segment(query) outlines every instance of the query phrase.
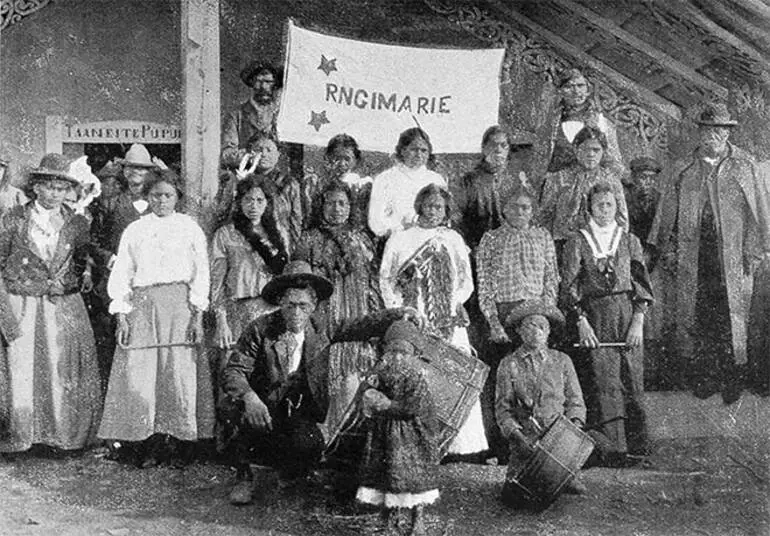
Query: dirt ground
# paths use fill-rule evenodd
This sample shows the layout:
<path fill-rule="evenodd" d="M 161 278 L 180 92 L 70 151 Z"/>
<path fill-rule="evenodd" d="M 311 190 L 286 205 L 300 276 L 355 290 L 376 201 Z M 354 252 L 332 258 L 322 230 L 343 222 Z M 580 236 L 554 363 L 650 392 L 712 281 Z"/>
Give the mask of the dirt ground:
<path fill-rule="evenodd" d="M 581 476 L 589 491 L 585 496 L 562 496 L 550 509 L 540 513 L 514 511 L 497 500 L 504 477 L 504 467 L 457 464 L 441 466 L 441 501 L 429 510 L 428 523 L 431 536 L 500 535 L 554 535 L 708 536 L 770 535 L 770 448 L 766 443 L 713 438 L 659 441 L 650 467 L 641 469 L 590 468 Z M 106 460 L 94 451 L 79 458 L 63 459 L 28 457 L 0 463 L 0 535 L 110 536 L 159 535 L 341 535 L 376 534 L 380 525 L 376 514 L 354 515 L 329 499 L 323 488 L 309 483 L 293 489 L 266 489 L 255 505 L 232 507 L 226 499 L 234 477 L 227 465 L 199 464 L 180 470 L 161 468 L 141 470 Z"/>

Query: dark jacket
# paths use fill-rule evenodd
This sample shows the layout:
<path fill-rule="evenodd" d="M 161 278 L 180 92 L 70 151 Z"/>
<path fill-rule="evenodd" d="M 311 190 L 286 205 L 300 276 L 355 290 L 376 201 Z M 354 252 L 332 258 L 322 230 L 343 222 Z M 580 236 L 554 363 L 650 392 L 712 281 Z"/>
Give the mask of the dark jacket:
<path fill-rule="evenodd" d="M 239 400 L 252 389 L 266 405 L 272 415 L 282 415 L 289 400 L 295 404 L 302 398 L 299 410 L 302 414 L 318 422 L 324 420 L 328 404 L 328 346 L 333 342 L 361 340 L 382 336 L 390 324 L 401 316 L 399 310 L 387 309 L 359 319 L 345 321 L 333 332 L 322 327 L 328 325 L 324 318 L 312 318 L 306 326 L 302 357 L 298 369 L 289 375 L 290 358 L 286 344 L 280 337 L 287 331 L 280 310 L 256 319 L 244 330 L 233 352 L 229 355 L 223 374 L 223 389 L 231 401 Z"/>
<path fill-rule="evenodd" d="M 142 216 L 150 212 L 149 205 L 145 212 L 139 213 L 134 206 L 129 193 L 123 192 L 97 207 L 99 216 L 94 218 L 92 225 L 92 233 L 99 259 L 106 265 L 111 256 L 117 253 L 121 237 L 127 227 Z"/>
<path fill-rule="evenodd" d="M 90 249 L 89 224 L 85 217 L 75 214 L 70 208 L 62 206 L 64 224 L 61 230 L 56 251 L 52 260 L 48 262 L 39 257 L 29 238 L 29 225 L 33 202 L 12 209 L 5 215 L 0 223 L 0 268 L 5 289 L 10 294 L 29 296 L 52 296 L 76 293 L 80 291 L 81 279 Z"/>

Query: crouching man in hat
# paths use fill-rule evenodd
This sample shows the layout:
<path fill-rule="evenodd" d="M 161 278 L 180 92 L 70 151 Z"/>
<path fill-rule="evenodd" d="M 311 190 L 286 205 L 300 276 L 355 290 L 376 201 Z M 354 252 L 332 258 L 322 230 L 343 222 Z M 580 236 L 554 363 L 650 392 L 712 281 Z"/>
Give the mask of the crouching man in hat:
<path fill-rule="evenodd" d="M 548 339 L 550 332 L 550 322 L 564 324 L 564 315 L 554 306 L 533 300 L 524 302 L 512 310 L 506 318 L 506 328 L 512 333 L 517 332 L 523 342 L 521 346 L 502 360 L 497 371 L 496 402 L 496 418 L 502 434 L 510 441 L 509 477 L 518 474 L 534 451 L 532 446 L 541 434 L 559 415 L 563 415 L 579 427 L 583 427 L 586 417 L 586 409 L 581 388 L 571 359 L 564 353 L 548 348 Z M 576 478 L 564 490 L 569 493 L 585 493 L 585 488 Z"/>
<path fill-rule="evenodd" d="M 253 461 L 276 468 L 280 477 L 286 481 L 295 480 L 307 476 L 319 461 L 324 447 L 324 439 L 318 426 L 325 418 L 328 405 L 327 394 L 328 347 L 331 341 L 360 340 L 381 336 L 393 321 L 417 312 L 408 308 L 385 310 L 363 318 L 343 322 L 333 334 L 325 331 L 328 322 L 314 314 L 318 303 L 329 298 L 333 291 L 332 282 L 314 274 L 305 261 L 294 261 L 287 265 L 282 275 L 273 279 L 263 288 L 262 297 L 267 303 L 278 306 L 279 310 L 256 319 L 245 329 L 224 368 L 222 381 L 225 394 L 221 415 L 235 432 L 229 438 L 236 458 L 238 482 L 230 494 L 231 503 L 241 505 L 253 501 L 253 475 L 248 462 Z"/>

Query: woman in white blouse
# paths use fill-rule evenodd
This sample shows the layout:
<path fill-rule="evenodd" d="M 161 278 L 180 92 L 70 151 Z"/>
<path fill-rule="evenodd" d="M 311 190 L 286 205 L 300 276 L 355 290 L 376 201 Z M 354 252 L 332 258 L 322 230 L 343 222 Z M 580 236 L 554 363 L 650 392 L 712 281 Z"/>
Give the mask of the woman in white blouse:
<path fill-rule="evenodd" d="M 176 212 L 176 205 L 182 194 L 178 179 L 171 171 L 154 172 L 145 184 L 151 212 L 128 226 L 121 239 L 116 260 L 108 284 L 108 292 L 111 299 L 110 312 L 117 316 L 116 348 L 99 436 L 122 443 L 117 456 L 145 468 L 169 459 L 175 466 L 188 462 L 192 452 L 192 441 L 213 436 L 214 408 L 210 369 L 206 354 L 200 348 L 203 338 L 202 313 L 208 307 L 209 285 L 209 266 L 206 240 L 202 230 L 191 217 Z"/>
<path fill-rule="evenodd" d="M 446 179 L 428 168 L 433 166 L 433 149 L 429 137 L 426 132 L 419 128 L 410 128 L 401 134 L 395 150 L 396 165 L 382 172 L 374 178 L 369 206 L 368 219 L 369 227 L 376 236 L 386 238 L 392 233 L 412 226 L 415 222 L 414 200 L 418 192 L 430 184 L 436 184 L 444 188 L 448 187 Z"/>

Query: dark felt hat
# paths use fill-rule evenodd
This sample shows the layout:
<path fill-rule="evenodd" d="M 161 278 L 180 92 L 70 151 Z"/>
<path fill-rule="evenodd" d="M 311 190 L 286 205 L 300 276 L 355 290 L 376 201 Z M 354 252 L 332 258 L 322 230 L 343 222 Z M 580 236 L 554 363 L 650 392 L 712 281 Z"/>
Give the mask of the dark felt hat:
<path fill-rule="evenodd" d="M 35 182 L 40 180 L 55 179 L 65 180 L 75 185 L 79 184 L 76 178 L 69 171 L 70 165 L 70 161 L 62 155 L 57 153 L 49 153 L 42 158 L 39 166 L 30 171 L 30 181 Z"/>
<path fill-rule="evenodd" d="M 422 351 L 425 347 L 426 342 L 425 337 L 415 324 L 406 320 L 399 320 L 392 323 L 386 332 L 382 339 L 382 344 L 385 345 L 390 342 L 397 340 L 402 340 L 411 343 L 417 350 Z"/>
<path fill-rule="evenodd" d="M 726 105 L 721 103 L 716 104 L 710 104 L 703 110 L 696 120 L 697 125 L 708 126 L 735 127 L 738 123 L 738 121 L 731 118 L 729 111 Z"/>
<path fill-rule="evenodd" d="M 253 61 L 240 71 L 240 77 L 244 84 L 250 87 L 252 86 L 252 79 L 259 74 L 263 72 L 268 72 L 272 74 L 274 78 L 274 87 L 279 90 L 282 86 L 283 80 L 283 74 L 281 69 L 276 67 L 269 63 L 262 61 Z"/>
<path fill-rule="evenodd" d="M 527 317 L 533 315 L 540 315 L 545 317 L 553 324 L 564 324 L 565 320 L 564 316 L 559 309 L 552 305 L 547 304 L 540 300 L 529 300 L 515 307 L 508 315 L 505 320 L 506 327 L 513 328 L 517 327 L 519 323 Z"/>
<path fill-rule="evenodd" d="M 651 171 L 655 173 L 660 173 L 662 170 L 662 164 L 654 158 L 647 156 L 642 156 L 634 159 L 628 164 L 632 172 L 636 172 Z"/>
<path fill-rule="evenodd" d="M 313 274 L 310 265 L 304 261 L 292 261 L 286 265 L 282 274 L 274 278 L 266 284 L 262 291 L 262 298 L 267 302 L 273 305 L 277 305 L 287 289 L 296 288 L 303 288 L 310 287 L 314 289 L 319 301 L 325 300 L 329 298 L 333 292 L 333 284 L 326 278 Z"/>

